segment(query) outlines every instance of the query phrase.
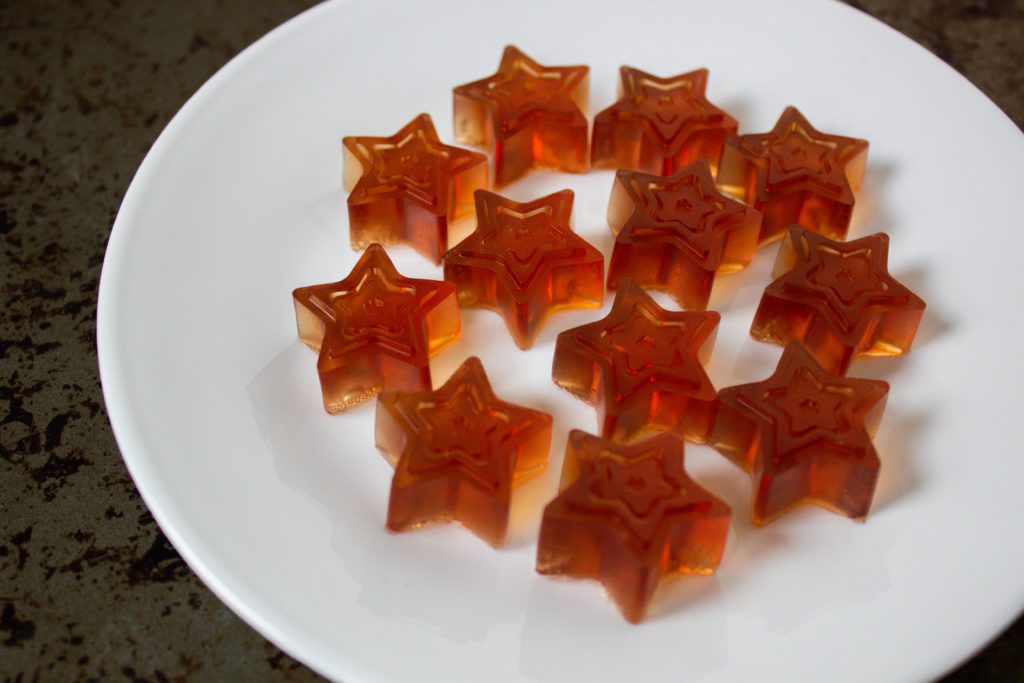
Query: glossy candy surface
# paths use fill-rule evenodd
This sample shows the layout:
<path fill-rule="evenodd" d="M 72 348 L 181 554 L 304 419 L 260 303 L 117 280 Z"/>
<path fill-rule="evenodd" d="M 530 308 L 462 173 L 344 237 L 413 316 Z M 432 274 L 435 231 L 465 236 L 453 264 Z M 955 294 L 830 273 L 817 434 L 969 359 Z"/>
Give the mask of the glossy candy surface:
<path fill-rule="evenodd" d="M 764 381 L 725 388 L 719 392 L 719 410 L 709 443 L 752 475 L 752 520 L 757 524 L 768 523 L 800 504 L 812 503 L 858 520 L 867 517 L 881 465 L 870 438 L 878 427 L 888 392 L 887 382 L 839 377 L 828 374 L 798 342 L 788 344 L 774 374 Z"/>
<path fill-rule="evenodd" d="M 455 287 L 447 282 L 407 278 L 399 274 L 380 244 L 371 244 L 349 275 L 339 282 L 298 288 L 293 293 L 299 338 L 318 354 L 317 366 L 325 409 L 332 414 L 354 407 L 385 389 L 428 389 L 432 386 L 428 359 L 460 335 L 460 319 Z"/>
<path fill-rule="evenodd" d="M 494 187 L 501 187 L 517 179 L 534 167 L 569 172 L 585 172 L 589 161 L 587 108 L 589 92 L 589 68 L 585 66 L 543 66 L 510 44 L 505 49 L 497 72 L 489 77 L 453 88 L 455 138 L 459 143 L 484 148 L 493 152 Z"/>
<path fill-rule="evenodd" d="M 848 242 L 833 241 L 798 226 L 792 226 L 780 246 L 773 275 L 776 279 L 765 289 L 751 327 L 751 336 L 762 341 L 784 344 L 791 340 L 802 341 L 828 371 L 842 373 L 855 355 L 878 356 L 901 355 L 909 350 L 925 308 L 924 301 L 889 275 L 887 268 L 889 237 L 883 232 Z"/>
<path fill-rule="evenodd" d="M 561 492 L 544 510 L 538 546 L 537 569 L 541 574 L 600 580 L 627 620 L 635 623 L 642 620 L 661 580 L 676 573 L 710 574 L 718 567 L 726 543 L 731 515 L 731 508 L 689 478 L 684 469 L 683 441 L 675 434 L 662 434 L 628 445 L 606 440 L 574 430 L 570 434 L 563 470 Z"/>
<path fill-rule="evenodd" d="M 623 66 L 620 71 L 619 101 L 595 115 L 591 162 L 594 167 L 600 168 L 637 170 L 652 174 L 669 175 L 696 160 L 703 160 L 713 169 L 717 168 L 726 138 L 737 133 L 737 122 L 731 116 L 708 101 L 705 95 L 708 69 L 700 69 L 672 77 L 661 78 L 637 69 Z"/>
<path fill-rule="evenodd" d="M 667 177 L 623 170 L 616 174 L 608 210 L 608 223 L 617 236 L 609 268 L 608 289 L 615 289 L 620 279 L 629 278 L 641 286 L 666 291 L 684 308 L 704 310 L 707 306 L 716 274 L 732 272 L 748 266 L 757 247 L 762 216 L 757 211 L 718 192 L 706 163 L 700 160 Z"/>
<path fill-rule="evenodd" d="M 868 141 L 824 133 L 815 129 L 795 107 L 787 107 L 770 133 L 733 136 L 726 141 L 716 181 L 721 188 L 741 198 L 763 214 L 760 244 L 782 238 L 788 224 L 799 224 L 829 237 L 842 239 L 846 237 L 855 200 L 854 193 L 860 189 L 867 161 Z"/>
<path fill-rule="evenodd" d="M 376 443 L 395 468 L 387 514 L 387 528 L 392 531 L 406 531 L 437 521 L 456 521 L 493 546 L 501 546 L 507 533 L 511 488 L 545 469 L 549 455 L 552 421 L 550 415 L 499 400 L 493 392 L 479 358 L 471 357 L 436 391 L 386 392 L 379 397 L 376 421 Z"/>
<path fill-rule="evenodd" d="M 441 143 L 430 117 L 422 113 L 394 135 L 387 137 L 347 137 L 343 138 L 344 156 L 344 184 L 350 194 L 347 201 L 350 227 L 350 240 L 353 248 L 360 249 L 374 242 L 385 244 L 406 243 L 428 258 L 439 263 L 448 246 L 448 223 L 470 214 L 474 190 L 489 186 L 486 155 Z"/>
<path fill-rule="evenodd" d="M 603 299 L 604 258 L 600 252 L 571 230 L 573 191 L 565 190 L 525 203 L 514 202 L 491 192 L 480 190 L 476 194 L 478 224 L 475 231 L 446 254 L 444 261 L 444 277 L 457 285 L 460 302 L 463 307 L 491 309 L 501 314 L 518 347 L 525 349 L 532 345 L 541 326 L 551 313 L 560 309 L 601 307 Z"/>
<path fill-rule="evenodd" d="M 706 441 L 715 407 L 716 393 L 701 363 L 710 356 L 720 316 L 715 312 L 670 312 L 660 307 L 632 281 L 624 281 L 619 288 L 611 312 L 602 320 L 562 332 L 557 338 L 552 373 L 555 383 L 584 401 L 596 405 L 601 436 L 627 442 L 651 432 L 676 431 L 695 443 Z"/>

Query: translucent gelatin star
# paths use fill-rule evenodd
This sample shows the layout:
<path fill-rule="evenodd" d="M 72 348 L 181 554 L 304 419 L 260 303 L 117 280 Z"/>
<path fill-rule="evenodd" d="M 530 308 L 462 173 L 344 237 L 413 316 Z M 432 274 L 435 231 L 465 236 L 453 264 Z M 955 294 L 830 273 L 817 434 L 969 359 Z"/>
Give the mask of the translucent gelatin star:
<path fill-rule="evenodd" d="M 534 167 L 569 172 L 585 172 L 588 167 L 588 123 L 586 113 L 589 89 L 589 68 L 585 66 L 542 66 L 512 45 L 505 48 L 498 70 L 493 76 L 453 88 L 455 138 L 459 143 L 493 150 L 494 182 L 498 188 L 517 179 Z"/>
<path fill-rule="evenodd" d="M 475 232 L 450 250 L 444 260 L 444 277 L 457 285 L 461 306 L 491 309 L 501 314 L 517 345 L 524 349 L 532 346 L 540 327 L 553 311 L 570 308 L 598 308 L 603 302 L 604 259 L 600 252 L 572 231 L 570 226 L 573 198 L 573 191 L 565 190 L 525 203 L 514 202 L 491 192 L 480 190 L 476 194 L 478 224 Z"/>
<path fill-rule="evenodd" d="M 319 354 L 317 364 L 325 409 L 330 413 L 343 412 L 374 396 L 383 389 L 428 389 L 432 386 L 428 359 L 460 335 L 460 321 L 455 286 L 446 282 L 407 278 L 399 274 L 380 244 L 371 244 L 348 276 L 339 282 L 298 288 L 293 293 L 299 337 L 308 346 Z"/>
<path fill-rule="evenodd" d="M 617 236 L 609 268 L 608 289 L 615 289 L 620 279 L 629 278 L 644 287 L 667 291 L 681 307 L 701 310 L 707 307 L 716 274 L 732 272 L 747 267 L 756 249 L 762 216 L 757 211 L 718 192 L 706 163 L 698 161 L 667 177 L 630 171 L 618 171 L 613 187 L 608 212 L 608 222 Z"/>
<path fill-rule="evenodd" d="M 889 235 L 879 233 L 846 243 L 830 240 L 798 226 L 791 226 L 780 247 L 773 274 L 776 279 L 766 288 L 754 318 L 750 333 L 755 339 L 781 344 L 794 340 L 803 342 L 823 366 L 833 372 L 843 373 L 854 355 L 877 356 L 901 355 L 909 350 L 925 309 L 924 301 L 889 275 L 887 268 Z"/>
<path fill-rule="evenodd" d="M 684 442 L 675 434 L 661 434 L 627 446 L 573 430 L 569 436 L 560 493 L 544 510 L 538 546 L 537 571 L 542 574 L 595 579 L 601 582 L 626 619 L 634 623 L 641 621 L 662 578 L 679 574 L 711 574 L 718 566 L 726 543 L 731 515 L 731 508 L 693 481 L 684 471 Z"/>
<path fill-rule="evenodd" d="M 696 160 L 703 160 L 713 169 L 717 169 L 726 137 L 736 135 L 737 123 L 734 118 L 708 101 L 705 92 L 708 75 L 707 69 L 700 69 L 669 78 L 661 78 L 634 68 L 623 66 L 620 71 L 619 101 L 597 114 L 594 120 L 591 163 L 596 168 L 628 169 L 663 175 L 669 175 Z"/>
<path fill-rule="evenodd" d="M 760 244 L 782 238 L 788 224 L 799 224 L 836 240 L 846 237 L 855 200 L 854 193 L 860 189 L 867 161 L 868 141 L 824 133 L 815 129 L 795 107 L 787 107 L 771 132 L 730 137 L 726 142 L 717 178 L 719 186 L 752 205 L 763 214 Z"/>
<path fill-rule="evenodd" d="M 720 316 L 715 312 L 669 312 L 659 306 L 636 284 L 628 280 L 622 282 L 609 315 L 602 320 L 565 331 L 557 337 L 552 374 L 555 383 L 581 399 L 596 406 L 602 436 L 627 442 L 650 432 L 677 430 L 690 441 L 705 442 L 710 428 L 716 401 L 716 393 L 701 364 L 710 356 Z"/>
<path fill-rule="evenodd" d="M 548 460 L 552 421 L 550 415 L 499 400 L 492 390 L 479 358 L 471 357 L 436 391 L 386 392 L 379 397 L 376 424 L 376 444 L 395 467 L 387 515 L 387 529 L 398 533 L 438 521 L 457 521 L 495 548 L 503 544 L 508 524 L 511 488 L 544 470 Z"/>
<path fill-rule="evenodd" d="M 837 377 L 826 372 L 798 342 L 788 343 L 775 373 L 764 381 L 721 389 L 719 393 L 719 410 L 710 441 L 713 446 L 752 475 L 752 520 L 757 524 L 766 524 L 799 505 L 810 502 L 855 519 L 864 519 L 870 508 L 881 464 L 871 440 L 881 419 L 889 386 L 883 381 Z"/>
<path fill-rule="evenodd" d="M 441 143 L 430 117 L 426 114 L 420 114 L 392 137 L 344 137 L 344 184 L 349 191 L 348 204 L 351 245 L 358 250 L 374 242 L 386 244 L 406 243 L 434 262 L 439 263 L 448 246 L 449 223 L 469 214 L 474 190 L 489 186 L 486 155 Z"/>

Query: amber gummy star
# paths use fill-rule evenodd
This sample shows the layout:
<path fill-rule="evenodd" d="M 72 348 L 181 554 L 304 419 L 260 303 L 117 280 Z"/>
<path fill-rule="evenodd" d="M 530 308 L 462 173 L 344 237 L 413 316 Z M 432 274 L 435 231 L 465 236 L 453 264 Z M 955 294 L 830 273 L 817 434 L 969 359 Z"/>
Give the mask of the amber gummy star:
<path fill-rule="evenodd" d="M 456 521 L 494 547 L 500 546 L 506 537 L 512 488 L 545 469 L 549 455 L 552 421 L 550 415 L 499 400 L 494 394 L 479 358 L 471 357 L 436 391 L 386 392 L 379 397 L 376 421 L 376 444 L 395 467 L 387 515 L 387 529 L 398 533 L 438 521 Z"/>
<path fill-rule="evenodd" d="M 774 374 L 764 381 L 721 389 L 719 396 L 719 410 L 709 443 L 752 475 L 752 520 L 757 524 L 766 524 L 799 505 L 809 502 L 858 520 L 864 519 L 869 512 L 881 464 L 871 440 L 881 419 L 889 386 L 883 381 L 837 377 L 826 372 L 798 342 L 788 344 Z"/>
<path fill-rule="evenodd" d="M 855 201 L 854 193 L 860 189 L 867 161 L 868 141 L 824 133 L 815 129 L 795 107 L 787 107 L 770 133 L 733 136 L 726 141 L 717 178 L 719 186 L 761 211 L 763 216 L 760 244 L 781 238 L 789 224 L 799 224 L 831 238 L 842 239 L 846 237 Z"/>
<path fill-rule="evenodd" d="M 705 442 L 710 429 L 717 395 L 701 363 L 710 356 L 720 316 L 715 312 L 669 312 L 659 306 L 636 284 L 628 280 L 621 283 L 611 311 L 604 319 L 563 332 L 557 337 L 552 375 L 556 384 L 583 400 L 596 406 L 602 437 L 628 442 L 650 432 L 677 431 L 690 441 Z"/>
<path fill-rule="evenodd" d="M 757 211 L 718 192 L 707 164 L 703 161 L 697 161 L 667 177 L 623 170 L 617 172 L 608 209 L 608 223 L 617 236 L 609 268 L 608 289 L 615 289 L 620 279 L 629 278 L 641 286 L 666 291 L 684 308 L 702 310 L 707 307 L 716 274 L 733 272 L 748 266 L 757 247 L 761 218 Z"/>
<path fill-rule="evenodd" d="M 662 175 L 669 175 L 697 160 L 703 160 L 713 169 L 717 169 L 726 138 L 737 134 L 737 123 L 734 118 L 708 101 L 705 94 L 708 75 L 707 69 L 700 69 L 668 78 L 661 78 L 634 68 L 623 66 L 620 71 L 619 100 L 608 108 L 598 113 L 594 120 L 591 163 L 596 168 L 627 169 Z"/>
<path fill-rule="evenodd" d="M 525 203 L 514 202 L 491 192 L 481 190 L 476 193 L 477 223 L 476 231 L 450 250 L 444 258 L 444 277 L 457 285 L 461 305 L 470 308 L 484 308 L 496 311 L 502 316 L 516 344 L 524 350 L 532 345 L 541 326 L 552 312 L 570 308 L 598 308 L 603 302 L 604 258 L 599 251 L 572 231 L 570 226 L 573 198 L 573 191 L 565 190 Z"/>
<path fill-rule="evenodd" d="M 731 515 L 730 507 L 693 481 L 684 470 L 684 442 L 675 434 L 661 434 L 627 446 L 574 430 L 569 435 L 560 493 L 545 509 L 541 523 L 536 570 L 542 574 L 595 579 L 601 582 L 626 619 L 635 624 L 642 620 L 659 584 L 665 577 L 680 574 L 710 574 L 718 567 L 726 544 Z"/>
<path fill-rule="evenodd" d="M 585 172 L 588 167 L 588 123 L 586 113 L 589 89 L 589 68 L 585 66 L 543 66 L 512 45 L 505 48 L 498 70 L 492 76 L 453 88 L 455 140 L 459 143 L 492 150 L 495 187 L 501 187 L 517 179 L 534 167 L 569 172 Z"/>
<path fill-rule="evenodd" d="M 764 291 L 751 328 L 751 335 L 758 340 L 781 344 L 794 340 L 803 342 L 825 368 L 843 374 L 853 356 L 894 356 L 908 352 L 926 307 L 923 300 L 889 275 L 887 268 L 889 237 L 883 232 L 845 243 L 831 240 L 798 226 L 791 226 L 780 247 L 773 273 L 774 280 Z"/>
<path fill-rule="evenodd" d="M 455 288 L 451 283 L 407 278 L 399 274 L 380 244 L 371 244 L 346 278 L 338 282 L 298 288 L 293 293 L 299 338 L 318 354 L 317 366 L 325 409 L 331 413 L 343 412 L 374 396 L 383 389 L 429 389 L 431 385 L 429 358 L 460 335 L 460 318 Z"/>
<path fill-rule="evenodd" d="M 439 263 L 448 246 L 449 223 L 469 214 L 474 190 L 488 187 L 487 158 L 481 154 L 441 143 L 429 115 L 422 113 L 391 137 L 347 137 L 343 138 L 344 156 L 344 185 L 349 192 L 348 203 L 351 245 L 359 250 L 374 242 L 386 244 L 406 243 L 428 258 Z"/>

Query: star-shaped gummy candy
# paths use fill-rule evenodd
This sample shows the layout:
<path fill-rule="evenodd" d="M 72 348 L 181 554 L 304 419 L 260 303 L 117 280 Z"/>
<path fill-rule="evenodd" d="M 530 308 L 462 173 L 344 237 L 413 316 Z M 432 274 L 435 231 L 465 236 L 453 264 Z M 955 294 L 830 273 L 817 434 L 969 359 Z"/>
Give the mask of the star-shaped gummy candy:
<path fill-rule="evenodd" d="M 799 505 L 810 502 L 855 519 L 864 519 L 870 508 L 881 464 L 871 440 L 880 420 L 889 386 L 883 381 L 838 377 L 827 373 L 798 342 L 788 344 L 774 374 L 764 381 L 721 389 L 719 410 L 710 441 L 712 445 L 752 475 L 752 520 L 757 524 L 766 524 Z"/>
<path fill-rule="evenodd" d="M 771 132 L 730 137 L 726 142 L 717 177 L 719 187 L 738 196 L 763 214 L 760 244 L 781 238 L 789 224 L 799 224 L 829 237 L 842 239 L 846 236 L 855 200 L 854 193 L 860 189 L 867 161 L 868 141 L 824 133 L 815 129 L 795 107 L 787 107 Z"/>
<path fill-rule="evenodd" d="M 696 442 L 706 442 L 715 406 L 716 393 L 701 364 L 710 354 L 720 316 L 715 312 L 670 312 L 660 307 L 633 282 L 628 280 L 621 283 L 611 311 L 604 319 L 563 332 L 557 337 L 552 374 L 555 383 L 581 399 L 596 406 L 602 436 L 627 442 L 648 433 L 673 430 Z"/>
<path fill-rule="evenodd" d="M 489 186 L 486 155 L 441 143 L 429 115 L 421 114 L 391 137 L 344 137 L 344 185 L 349 192 L 348 205 L 351 245 L 358 249 L 374 242 L 387 244 L 406 243 L 438 264 L 447 248 L 449 223 L 470 214 L 474 190 Z"/>
<path fill-rule="evenodd" d="M 585 66 L 542 66 L 512 45 L 505 48 L 498 71 L 489 77 L 457 87 L 453 90 L 455 138 L 460 143 L 492 150 L 495 187 L 505 186 L 535 167 L 568 172 L 582 172 L 588 169 L 588 123 L 585 113 L 587 107 L 589 68 Z"/>
<path fill-rule="evenodd" d="M 737 123 L 734 118 L 708 101 L 705 95 L 708 73 L 707 69 L 700 69 L 669 78 L 661 78 L 637 69 L 623 66 L 621 70 L 620 100 L 595 116 L 591 160 L 594 167 L 600 168 L 637 170 L 660 175 L 669 175 L 696 160 L 704 160 L 713 169 L 717 168 L 726 138 L 737 133 Z"/>
<path fill-rule="evenodd" d="M 330 414 L 345 411 L 372 397 L 384 389 L 423 389 L 431 387 L 429 359 L 460 334 L 460 321 L 455 286 L 446 282 L 407 278 L 399 274 L 380 244 L 371 244 L 349 275 L 339 282 L 298 288 L 293 293 L 299 337 L 308 346 L 319 353 L 317 364 L 325 408 Z"/>
<path fill-rule="evenodd" d="M 565 190 L 525 203 L 514 202 L 491 192 L 481 190 L 476 193 L 477 223 L 476 231 L 450 250 L 444 260 L 444 277 L 457 285 L 460 302 L 464 307 L 492 309 L 501 314 L 517 345 L 524 350 L 532 345 L 542 324 L 553 311 L 570 308 L 598 308 L 603 300 L 604 259 L 600 252 L 572 231 L 570 225 L 573 191 Z"/>
<path fill-rule="evenodd" d="M 661 434 L 627 446 L 574 430 L 569 435 L 560 494 L 544 509 L 538 545 L 537 570 L 541 574 L 600 580 L 627 620 L 635 623 L 641 621 L 662 578 L 678 574 L 711 574 L 718 566 L 726 543 L 731 515 L 731 508 L 693 481 L 684 470 L 683 440 L 673 434 Z"/>
<path fill-rule="evenodd" d="M 834 241 L 798 226 L 791 226 L 780 247 L 774 270 L 775 280 L 765 289 L 751 328 L 751 335 L 759 340 L 782 344 L 792 340 L 802 341 L 822 365 L 832 372 L 843 373 L 854 355 L 879 356 L 901 355 L 909 350 L 925 309 L 924 301 L 889 275 L 887 268 L 889 237 L 883 232 L 848 242 Z"/>
<path fill-rule="evenodd" d="M 506 535 L 512 487 L 544 470 L 549 456 L 552 420 L 548 414 L 501 401 L 494 395 L 479 358 L 471 357 L 436 391 L 386 392 L 379 397 L 376 424 L 376 444 L 395 467 L 387 515 L 387 529 L 397 532 L 414 529 L 436 521 L 457 521 L 492 546 L 501 546 Z"/>
<path fill-rule="evenodd" d="M 620 279 L 629 278 L 641 286 L 666 291 L 684 308 L 701 310 L 707 307 L 716 274 L 732 272 L 747 267 L 757 247 L 761 218 L 757 211 L 720 193 L 705 162 L 698 161 L 667 177 L 623 170 L 617 172 L 608 209 L 609 224 L 617 236 L 609 268 L 608 289 L 615 289 Z"/>

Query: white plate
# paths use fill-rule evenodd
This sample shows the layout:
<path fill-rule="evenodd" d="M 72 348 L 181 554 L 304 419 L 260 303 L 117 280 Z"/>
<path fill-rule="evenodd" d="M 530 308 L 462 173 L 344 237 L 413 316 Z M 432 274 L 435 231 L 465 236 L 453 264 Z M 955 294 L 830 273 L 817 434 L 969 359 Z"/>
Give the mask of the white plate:
<path fill-rule="evenodd" d="M 978 649 L 1018 614 L 1024 604 L 1024 419 L 1020 418 L 1024 139 L 1012 123 L 964 79 L 912 42 L 852 9 L 829 2 L 520 1 L 491 6 L 469 0 L 430 2 L 329 2 L 280 27 L 230 63 L 194 96 L 159 137 L 129 189 L 111 237 L 100 291 L 99 352 L 107 405 L 122 453 L 146 502 L 177 549 L 217 595 L 265 636 L 316 670 L 349 681 L 783 680 L 820 681 L 908 680 L 935 677 Z M 446 526 L 395 536 L 382 530 L 391 469 L 372 446 L 373 403 L 334 418 L 322 411 L 312 354 L 296 340 L 290 292 L 296 286 L 339 279 L 358 257 L 348 248 L 339 138 L 346 134 L 390 134 L 422 110 L 431 113 L 449 141 L 452 86 L 492 73 L 506 42 L 514 42 L 545 64 L 591 64 L 593 112 L 611 103 L 620 63 L 667 75 L 702 66 L 711 68 L 709 98 L 737 116 L 745 133 L 768 130 L 786 104 L 797 104 L 818 128 L 871 140 L 866 190 L 857 205 L 852 236 L 884 229 L 892 236 L 891 271 L 929 302 L 916 349 L 906 358 L 857 362 L 854 373 L 889 379 L 892 392 L 877 443 L 884 465 L 873 512 L 864 526 L 817 509 L 805 509 L 759 531 L 747 521 L 749 483 L 742 473 L 706 447 L 688 448 L 690 472 L 732 504 L 737 513 L 723 564 L 714 578 L 680 578 L 659 596 L 654 617 L 639 627 L 626 624 L 595 583 L 546 580 L 532 571 L 541 504 L 553 494 L 569 428 L 595 429 L 594 411 L 555 387 L 548 376 L 555 334 L 601 315 L 592 311 L 556 314 L 531 352 L 517 351 L 495 313 L 464 311 L 464 337 L 432 365 L 439 383 L 468 355 L 480 354 L 501 397 L 554 413 L 555 433 L 549 472 L 517 493 L 518 517 L 509 548 L 496 552 L 460 528 Z M 767 247 L 748 271 L 723 279 L 711 302 L 724 316 L 709 374 L 718 387 L 769 375 L 781 350 L 751 341 L 746 332 L 775 253 Z M 535 174 L 507 189 L 519 200 L 568 186 L 576 191 L 576 229 L 609 255 L 612 238 L 603 218 L 613 174 L 595 172 L 581 176 Z M 440 269 L 405 248 L 391 249 L 399 269 L 411 276 L 440 277 Z"/>

